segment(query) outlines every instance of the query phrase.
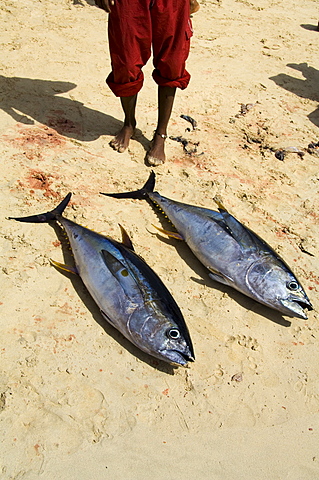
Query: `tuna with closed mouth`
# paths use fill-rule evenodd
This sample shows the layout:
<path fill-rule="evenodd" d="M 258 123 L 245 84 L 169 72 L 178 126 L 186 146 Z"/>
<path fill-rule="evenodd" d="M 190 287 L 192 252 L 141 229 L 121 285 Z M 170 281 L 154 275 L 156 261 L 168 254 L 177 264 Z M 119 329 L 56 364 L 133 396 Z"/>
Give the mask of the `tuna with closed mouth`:
<path fill-rule="evenodd" d="M 153 171 L 144 187 L 139 190 L 132 192 L 109 194 L 105 195 L 117 198 L 135 198 L 140 199 L 147 198 L 162 210 L 175 227 L 178 233 L 161 231 L 171 236 L 184 240 L 196 256 L 209 271 L 212 279 L 232 287 L 261 303 L 279 311 L 286 315 L 307 319 L 305 309 L 312 310 L 312 306 L 303 288 L 287 265 L 269 245 L 253 232 L 238 221 L 219 203 L 217 211 L 190 205 L 167 198 L 154 191 L 155 183 L 155 175 Z"/>
<path fill-rule="evenodd" d="M 67 234 L 75 261 L 75 268 L 51 261 L 56 266 L 70 272 L 78 274 L 98 306 L 104 318 L 124 335 L 129 340 L 140 349 L 157 358 L 176 365 L 185 365 L 190 361 L 194 361 L 194 354 L 191 339 L 181 311 L 168 290 L 157 275 L 133 249 L 130 239 L 122 227 L 123 243 L 118 242 L 109 237 L 99 234 L 63 217 L 62 214 L 72 196 L 70 192 L 56 208 L 49 212 L 37 215 L 12 219 L 23 222 L 41 223 L 46 222 L 58 222 L 63 228 Z"/>

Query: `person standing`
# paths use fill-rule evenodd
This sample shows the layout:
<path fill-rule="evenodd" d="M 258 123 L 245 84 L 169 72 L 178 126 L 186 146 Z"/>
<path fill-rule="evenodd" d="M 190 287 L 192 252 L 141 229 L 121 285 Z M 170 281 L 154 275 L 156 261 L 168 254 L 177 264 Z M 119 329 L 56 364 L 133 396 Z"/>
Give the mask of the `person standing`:
<path fill-rule="evenodd" d="M 190 76 L 185 67 L 190 48 L 190 39 L 192 35 L 192 28 L 190 16 L 191 12 L 197 11 L 199 6 L 196 0 L 170 0 L 95 0 L 96 5 L 109 13 L 108 28 L 109 47 L 112 71 L 107 77 L 106 82 L 114 94 L 120 99 L 124 115 L 124 123 L 121 129 L 110 142 L 111 147 L 121 153 L 127 149 L 136 127 L 136 117 L 135 113 L 138 93 L 142 87 L 144 78 L 142 70 L 153 52 L 153 62 L 154 68 L 152 76 L 158 86 L 158 113 L 157 126 L 146 159 L 148 164 L 155 166 L 165 163 L 165 149 L 164 144 L 167 137 L 167 128 L 171 113 L 177 88 L 184 89 L 189 85 Z"/>

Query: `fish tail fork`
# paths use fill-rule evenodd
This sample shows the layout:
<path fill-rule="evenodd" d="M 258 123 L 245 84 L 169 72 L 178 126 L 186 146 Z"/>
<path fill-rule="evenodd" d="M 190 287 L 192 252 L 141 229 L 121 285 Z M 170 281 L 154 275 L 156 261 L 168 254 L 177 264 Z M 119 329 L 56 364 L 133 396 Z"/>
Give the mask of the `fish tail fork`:
<path fill-rule="evenodd" d="M 155 183 L 155 175 L 154 171 L 151 171 L 150 175 L 144 186 L 140 189 L 135 191 L 120 193 L 106 193 L 100 192 L 100 194 L 111 197 L 116 198 L 122 198 L 143 199 L 148 198 L 148 194 L 153 192 L 154 191 Z"/>
<path fill-rule="evenodd" d="M 48 223 L 52 221 L 54 221 L 60 216 L 61 216 L 64 210 L 68 204 L 70 200 L 72 194 L 68 192 L 68 194 L 62 201 L 59 205 L 52 210 L 48 212 L 36 215 L 29 216 L 25 217 L 9 217 L 7 218 L 22 222 L 33 223 Z"/>

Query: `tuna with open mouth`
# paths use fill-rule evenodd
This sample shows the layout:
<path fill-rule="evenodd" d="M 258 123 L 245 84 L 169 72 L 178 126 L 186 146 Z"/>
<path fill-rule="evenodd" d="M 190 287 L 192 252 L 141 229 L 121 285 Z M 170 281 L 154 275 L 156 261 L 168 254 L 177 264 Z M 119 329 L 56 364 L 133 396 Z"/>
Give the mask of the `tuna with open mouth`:
<path fill-rule="evenodd" d="M 281 312 L 285 315 L 307 319 L 305 309 L 312 310 L 312 306 L 303 288 L 287 265 L 270 246 L 251 230 L 243 225 L 220 204 L 217 211 L 190 205 L 167 198 L 154 191 L 155 183 L 155 175 L 152 171 L 144 187 L 137 191 L 124 193 L 104 194 L 111 197 L 120 198 L 127 198 L 148 199 L 163 211 L 178 232 L 161 231 L 175 238 L 184 240 L 199 260 L 209 270 L 211 279 L 232 287 L 259 302 Z"/>
<path fill-rule="evenodd" d="M 70 192 L 56 208 L 49 212 L 37 215 L 12 219 L 23 222 L 40 223 L 58 222 L 63 228 L 67 234 L 75 261 L 75 268 L 51 261 L 53 265 L 69 272 L 78 274 L 98 306 L 104 318 L 124 335 L 129 340 L 140 349 L 157 358 L 176 365 L 185 365 L 194 359 L 193 347 L 188 330 L 181 312 L 171 294 L 157 275 L 133 249 L 131 241 L 122 226 L 123 244 L 109 237 L 99 234 L 65 218 L 62 214 L 72 196 Z"/>

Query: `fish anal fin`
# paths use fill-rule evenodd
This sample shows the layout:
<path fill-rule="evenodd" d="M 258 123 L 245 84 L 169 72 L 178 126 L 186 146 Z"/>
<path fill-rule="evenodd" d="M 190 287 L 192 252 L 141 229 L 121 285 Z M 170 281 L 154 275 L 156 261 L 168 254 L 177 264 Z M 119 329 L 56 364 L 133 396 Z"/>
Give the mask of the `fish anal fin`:
<path fill-rule="evenodd" d="M 132 242 L 127 232 L 121 224 L 119 224 L 120 229 L 121 231 L 122 239 L 122 243 L 128 248 L 133 251 L 134 251 L 134 247 Z"/>
<path fill-rule="evenodd" d="M 183 241 L 184 239 L 179 233 L 175 232 L 168 231 L 158 227 L 153 224 L 152 225 L 152 226 L 162 233 L 167 235 L 168 236 L 176 239 L 181 240 Z"/>
<path fill-rule="evenodd" d="M 65 271 L 69 273 L 75 274 L 77 275 L 79 274 L 76 268 L 76 267 L 66 265 L 59 262 L 53 261 L 55 260 L 50 259 L 50 261 L 51 265 L 52 265 L 58 269 Z"/>

